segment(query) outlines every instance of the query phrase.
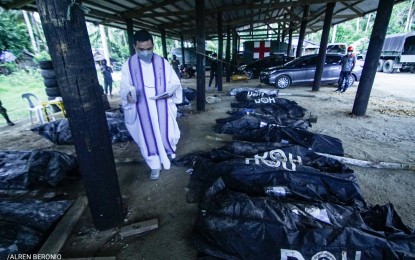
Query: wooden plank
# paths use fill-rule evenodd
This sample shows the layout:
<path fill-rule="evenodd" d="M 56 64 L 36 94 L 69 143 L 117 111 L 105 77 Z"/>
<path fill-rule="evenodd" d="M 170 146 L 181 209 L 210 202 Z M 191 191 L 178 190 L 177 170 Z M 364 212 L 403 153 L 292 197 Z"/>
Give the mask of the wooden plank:
<path fill-rule="evenodd" d="M 321 153 L 316 153 L 325 157 L 335 159 L 342 163 L 347 164 L 355 165 L 361 167 L 372 168 L 387 169 L 406 170 L 411 171 L 415 171 L 415 165 L 401 163 L 379 162 L 375 162 L 367 161 L 356 159 L 344 157 L 327 154 Z"/>
<path fill-rule="evenodd" d="M 121 228 L 120 233 L 121 237 L 127 237 L 140 234 L 145 232 L 153 230 L 158 228 L 158 220 L 156 219 L 152 219 L 150 220 L 149 220 L 132 224 Z"/>
<path fill-rule="evenodd" d="M 41 254 L 57 254 L 60 250 L 66 241 L 78 220 L 82 214 L 88 203 L 86 196 L 80 196 L 66 213 L 45 242 L 41 248 L 38 253 Z"/>

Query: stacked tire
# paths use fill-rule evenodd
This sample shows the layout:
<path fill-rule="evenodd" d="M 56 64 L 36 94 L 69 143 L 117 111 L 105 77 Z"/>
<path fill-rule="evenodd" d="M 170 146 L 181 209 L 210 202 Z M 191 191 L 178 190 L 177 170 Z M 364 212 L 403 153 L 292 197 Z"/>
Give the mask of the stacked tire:
<path fill-rule="evenodd" d="M 43 78 L 45 87 L 45 91 L 48 98 L 48 100 L 53 100 L 57 97 L 61 97 L 61 94 L 59 86 L 57 82 L 57 80 L 55 72 L 53 66 L 52 61 L 39 61 L 40 72 Z M 56 105 L 52 105 L 52 108 L 54 112 L 58 112 L 61 110 Z"/>

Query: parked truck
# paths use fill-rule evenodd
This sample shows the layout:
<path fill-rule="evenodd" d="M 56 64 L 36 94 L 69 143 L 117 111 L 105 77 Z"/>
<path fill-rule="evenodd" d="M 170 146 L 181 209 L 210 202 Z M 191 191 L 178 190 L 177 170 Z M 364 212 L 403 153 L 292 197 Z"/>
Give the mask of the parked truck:
<path fill-rule="evenodd" d="M 415 32 L 411 32 L 405 33 L 394 34 L 386 36 L 377 69 L 378 72 L 393 73 L 399 70 L 405 72 L 410 72 L 415 73 Z"/>

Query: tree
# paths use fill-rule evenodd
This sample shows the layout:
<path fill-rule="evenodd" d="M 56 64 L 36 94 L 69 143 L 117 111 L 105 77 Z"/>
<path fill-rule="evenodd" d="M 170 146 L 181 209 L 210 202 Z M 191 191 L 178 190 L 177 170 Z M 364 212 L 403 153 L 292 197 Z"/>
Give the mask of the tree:
<path fill-rule="evenodd" d="M 6 11 L 2 8 L 0 8 L 0 50 L 8 50 L 12 52 L 17 56 L 25 49 L 30 49 L 30 40 L 25 23 L 22 13 L 17 11 Z"/>

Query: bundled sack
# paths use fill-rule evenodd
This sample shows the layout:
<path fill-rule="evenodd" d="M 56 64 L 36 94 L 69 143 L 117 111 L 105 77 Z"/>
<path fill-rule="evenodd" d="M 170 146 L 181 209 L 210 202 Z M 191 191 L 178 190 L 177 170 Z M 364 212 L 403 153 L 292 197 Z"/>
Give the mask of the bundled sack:
<path fill-rule="evenodd" d="M 77 172 L 78 164 L 76 157 L 71 155 L 56 151 L 45 151 L 40 150 L 36 151 L 0 151 L 0 189 L 27 189 L 44 185 L 57 186 L 63 179 L 66 175 Z"/>
<path fill-rule="evenodd" d="M 290 161 L 290 164 L 294 162 L 293 158 L 297 158 L 297 160 L 301 160 L 300 164 L 312 167 L 320 171 L 330 173 L 353 173 L 353 170 L 337 160 L 320 155 L 298 145 L 275 143 L 257 143 L 233 141 L 219 148 L 207 152 L 205 151 L 201 151 L 193 152 L 175 159 L 171 162 L 176 165 L 181 166 L 194 167 L 196 164 L 196 160 L 205 160 L 215 162 L 220 162 L 235 159 L 240 159 L 248 163 L 253 160 L 257 163 L 265 162 L 269 163 L 275 161 L 273 165 L 277 164 L 282 161 Z M 274 156 L 276 152 L 279 156 Z"/>
<path fill-rule="evenodd" d="M 59 145 L 73 145 L 74 143 L 69 124 L 67 119 L 61 119 L 33 128 L 31 130 L 46 138 L 52 142 Z M 124 123 L 123 117 L 121 113 L 116 113 L 106 112 L 107 121 L 110 138 L 112 143 L 120 142 L 124 142 L 132 140 L 132 138 L 129 133 Z"/>
<path fill-rule="evenodd" d="M 296 144 L 315 152 L 330 154 L 339 156 L 343 156 L 344 152 L 341 140 L 337 138 L 326 135 L 313 133 L 305 130 L 289 127 L 282 127 L 271 125 L 257 129 L 247 131 L 244 129 L 233 129 L 233 139 L 235 140 L 253 142 L 287 142 L 291 144 Z"/>
<path fill-rule="evenodd" d="M 277 95 L 278 97 L 279 91 L 279 90 L 268 89 L 260 88 L 261 87 L 259 84 L 259 86 L 255 88 L 253 87 L 245 87 L 233 88 L 229 91 L 228 95 L 232 96 L 236 96 L 238 93 L 246 91 L 261 93 L 263 93 L 269 95 Z"/>
<path fill-rule="evenodd" d="M 0 214 L 1 218 L 0 223 L 0 259 L 14 259 L 9 257 L 12 255 L 33 253 L 45 239 L 49 231 L 69 207 L 72 203 L 72 201 L 52 201 L 46 202 L 37 200 L 21 201 L 2 200 L 0 203 Z"/>
<path fill-rule="evenodd" d="M 404 225 L 392 205 L 378 206 L 364 210 L 352 207 L 323 202 L 319 203 L 313 203 L 297 201 L 286 201 L 269 197 L 256 197 L 233 191 L 227 188 L 220 178 L 208 191 L 201 205 L 194 228 L 192 240 L 195 247 L 201 254 L 226 259 L 358 259 L 415 259 L 415 234 L 413 230 Z"/>
<path fill-rule="evenodd" d="M 270 116 L 254 114 L 240 116 L 239 115 L 230 117 L 230 118 L 218 120 L 217 121 L 222 122 L 227 121 L 221 124 L 217 123 L 213 128 L 216 133 L 229 134 L 233 134 L 235 129 L 247 131 L 257 129 L 271 125 L 297 128 L 306 130 L 311 125 L 308 121 L 300 119 L 282 118 L 277 118 Z"/>
<path fill-rule="evenodd" d="M 295 152 L 296 148 L 292 146 L 292 149 L 279 149 L 268 151 L 262 154 L 244 158 L 218 162 L 214 162 L 202 157 L 195 157 L 193 171 L 188 184 L 186 198 L 189 203 L 200 201 L 203 195 L 213 182 L 220 178 L 225 182 L 228 187 L 235 191 L 243 192 L 257 196 L 263 196 L 269 192 L 272 193 L 275 186 L 275 192 L 289 192 L 292 198 L 313 201 L 323 201 L 346 205 L 353 205 L 362 206 L 366 205 L 356 179 L 350 170 L 339 162 L 334 163 L 325 157 L 325 164 L 322 164 L 323 160 L 319 162 L 323 169 L 327 169 L 331 166 L 333 171 L 345 169 L 345 173 L 327 173 L 315 168 L 304 165 L 303 163 L 318 166 L 311 160 L 312 156 L 301 155 Z M 315 155 L 318 161 L 321 156 Z"/>
<path fill-rule="evenodd" d="M 287 99 L 282 98 L 268 97 L 263 98 L 259 98 L 251 100 L 244 102 L 235 103 L 231 103 L 231 108 L 246 108 L 250 109 L 255 108 L 261 108 L 265 107 L 274 111 L 274 116 L 282 117 L 286 117 L 296 119 L 301 119 L 304 117 L 306 109 L 298 105 L 295 101 L 291 101 Z"/>
<path fill-rule="evenodd" d="M 269 98 L 274 98 L 278 97 L 278 91 L 275 93 L 270 93 L 270 94 L 257 90 L 252 90 L 250 91 L 243 91 L 239 92 L 235 95 L 235 99 L 240 102 L 244 102 L 257 99 L 260 98 L 266 98 L 271 97 Z"/>

